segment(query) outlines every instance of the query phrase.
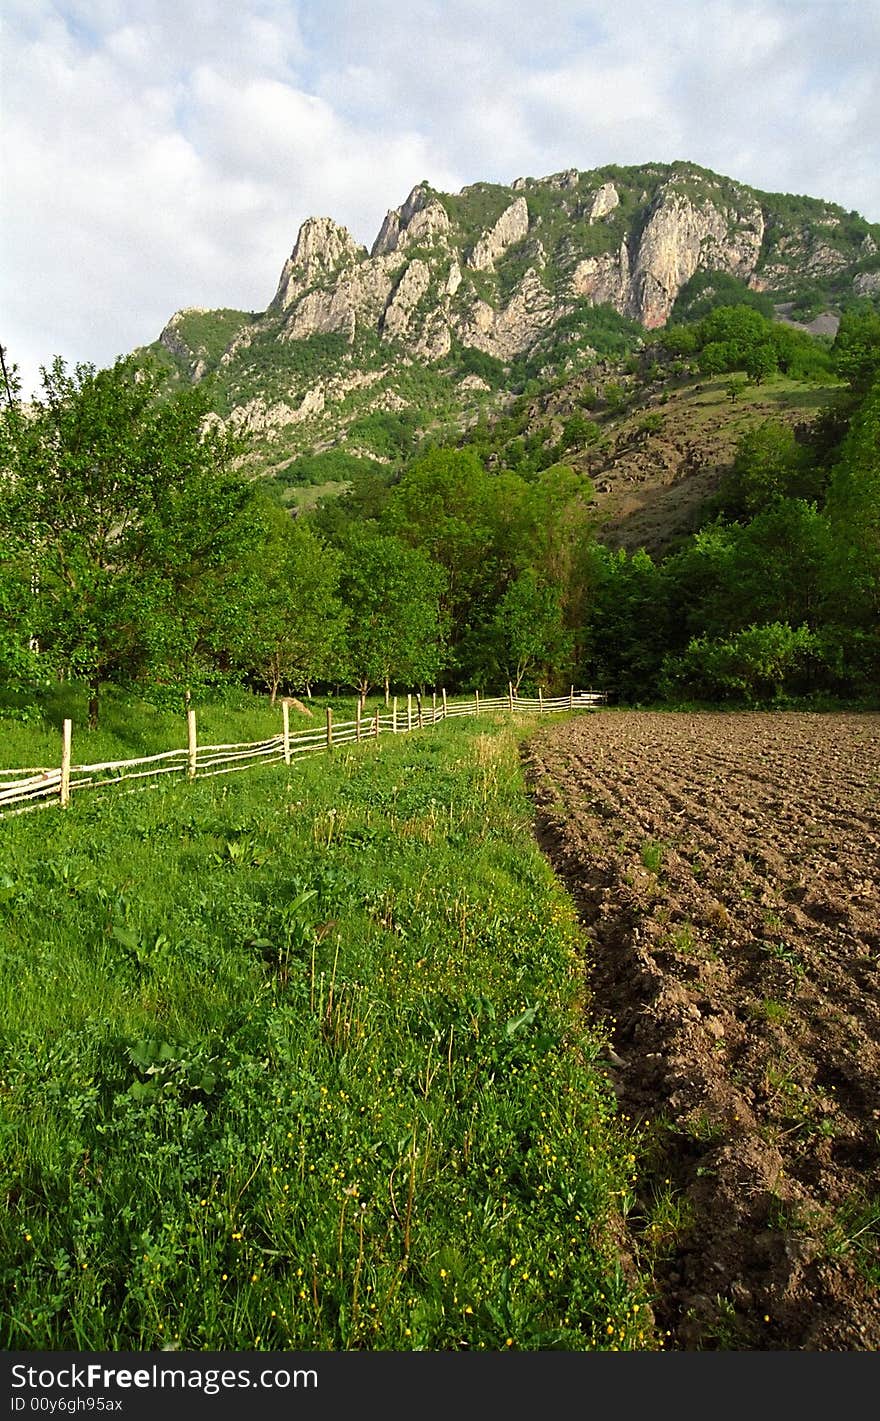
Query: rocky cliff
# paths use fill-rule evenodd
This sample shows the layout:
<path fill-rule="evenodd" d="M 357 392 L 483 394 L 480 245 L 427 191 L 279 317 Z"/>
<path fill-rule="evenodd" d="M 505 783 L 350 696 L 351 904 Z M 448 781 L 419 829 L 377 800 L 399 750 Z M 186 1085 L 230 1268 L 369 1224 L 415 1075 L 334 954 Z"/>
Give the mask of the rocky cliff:
<path fill-rule="evenodd" d="M 329 217 L 311 217 L 302 224 L 270 305 L 263 315 L 223 312 L 224 324 L 211 331 L 210 313 L 183 311 L 173 317 L 160 338 L 162 350 L 182 379 L 197 381 L 214 372 L 221 414 L 258 410 L 262 428 L 317 434 L 346 410 L 399 408 L 410 402 L 391 377 L 414 367 L 448 373 L 466 350 L 506 365 L 537 355 L 565 368 L 594 353 L 596 319 L 617 321 L 621 330 L 656 329 L 668 322 L 679 295 L 696 274 L 716 272 L 789 305 L 805 290 L 833 311 L 856 299 L 877 300 L 880 293 L 880 228 L 821 200 L 763 193 L 688 163 L 580 171 L 572 169 L 541 179 L 521 177 L 508 186 L 481 183 L 447 195 L 422 182 L 384 220 L 370 250 Z M 352 391 L 367 389 L 373 404 L 351 399 Z M 459 383 L 475 372 L 461 366 Z"/>

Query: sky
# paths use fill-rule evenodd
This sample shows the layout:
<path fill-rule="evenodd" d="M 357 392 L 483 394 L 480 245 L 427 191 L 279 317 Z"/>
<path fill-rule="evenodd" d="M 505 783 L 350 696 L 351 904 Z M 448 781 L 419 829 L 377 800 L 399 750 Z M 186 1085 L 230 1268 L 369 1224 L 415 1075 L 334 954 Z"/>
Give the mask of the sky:
<path fill-rule="evenodd" d="M 39 387 L 39 369 L 55 357 L 103 365 L 157 338 L 172 312 L 186 306 L 265 310 L 302 221 L 312 215 L 333 217 L 369 248 L 384 217 L 421 179 L 452 193 L 469 183 L 544 176 L 564 169 L 689 160 L 764 190 L 822 196 L 880 222 L 880 0 L 442 0 L 10 0 L 4 0 L 0 45 L 0 343 L 19 370 L 25 397 Z"/>

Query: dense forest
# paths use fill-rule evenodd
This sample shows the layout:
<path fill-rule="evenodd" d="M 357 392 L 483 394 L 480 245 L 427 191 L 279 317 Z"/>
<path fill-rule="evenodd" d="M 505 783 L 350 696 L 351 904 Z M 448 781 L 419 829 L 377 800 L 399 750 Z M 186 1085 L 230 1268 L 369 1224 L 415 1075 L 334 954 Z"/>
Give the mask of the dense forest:
<path fill-rule="evenodd" d="M 172 702 L 232 681 L 273 695 L 344 685 L 360 691 L 438 685 L 450 688 L 597 686 L 617 704 L 875 702 L 880 686 L 880 316 L 869 306 L 845 312 L 833 342 L 773 320 L 753 302 L 699 310 L 697 319 L 675 320 L 598 391 L 580 386 L 579 403 L 554 437 L 528 424 L 535 379 L 492 421 L 484 417 L 453 443 L 436 443 L 400 414 L 373 415 L 388 443 L 381 459 L 352 458 L 342 447 L 303 461 L 302 482 L 339 475 L 344 490 L 292 515 L 272 481 L 244 477 L 245 446 L 209 414 L 209 386 L 168 390 L 165 375 L 131 356 L 104 370 L 56 361 L 43 372 L 42 397 L 25 406 L 11 370 L 0 429 L 0 667 L 5 715 L 26 717 L 50 681 L 79 678 L 91 687 L 91 721 L 97 723 L 101 686 L 111 682 Z M 806 433 L 766 420 L 739 436 L 728 470 L 695 531 L 658 555 L 607 546 L 595 512 L 594 486 L 580 456 L 608 440 L 602 420 L 635 402 L 646 388 L 661 392 L 699 379 L 721 381 L 732 412 L 747 389 L 780 377 L 829 385 L 829 403 Z"/>

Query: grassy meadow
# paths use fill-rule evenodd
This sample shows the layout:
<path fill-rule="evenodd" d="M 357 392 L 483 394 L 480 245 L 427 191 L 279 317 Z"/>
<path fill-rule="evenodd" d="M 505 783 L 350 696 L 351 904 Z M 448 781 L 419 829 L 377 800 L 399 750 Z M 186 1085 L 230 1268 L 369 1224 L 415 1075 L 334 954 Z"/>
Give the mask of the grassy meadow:
<path fill-rule="evenodd" d="M 517 743 L 531 722 L 484 717 L 189 785 L 177 781 L 137 793 L 85 792 L 72 803 L 0 821 L 0 1171 L 2 1175 L 0 1337 L 4 1349 L 655 1350 L 647 1293 L 619 1258 L 620 1221 L 631 1201 L 636 1144 L 600 1066 L 606 1043 L 585 1014 L 581 939 L 571 905 L 533 841 Z M 177 718 L 107 700 L 102 731 L 74 739 L 74 759 L 145 753 L 183 743 Z M 256 716 L 228 707 L 200 712 L 200 738 L 252 739 L 278 730 L 279 710 L 263 707 Z M 5 723 L 4 764 L 55 763 L 56 726 Z"/>

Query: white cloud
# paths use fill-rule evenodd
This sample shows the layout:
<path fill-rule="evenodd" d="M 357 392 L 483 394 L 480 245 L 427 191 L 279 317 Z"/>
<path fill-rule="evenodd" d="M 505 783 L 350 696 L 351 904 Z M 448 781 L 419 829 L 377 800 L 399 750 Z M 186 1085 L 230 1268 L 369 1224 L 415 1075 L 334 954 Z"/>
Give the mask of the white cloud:
<path fill-rule="evenodd" d="M 880 221 L 880 86 L 876 85 L 880 0 L 629 0 L 546 0 L 538 7 L 516 0 L 242 0 L 234 7 L 196 0 L 7 0 L 3 44 L 3 342 L 32 387 L 38 364 L 57 354 L 101 363 L 155 337 L 172 310 L 185 304 L 265 307 L 302 219 L 311 214 L 331 215 L 369 245 L 383 216 L 423 177 L 451 191 L 468 182 L 547 174 L 565 167 L 687 158 L 765 189 L 822 195 Z"/>

